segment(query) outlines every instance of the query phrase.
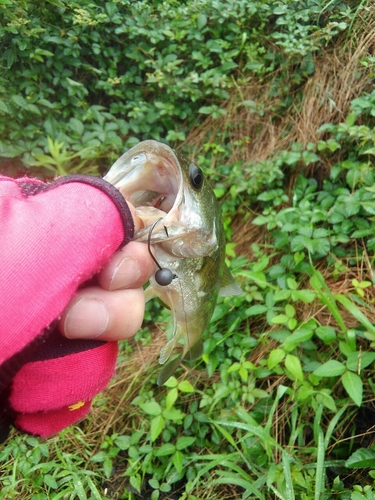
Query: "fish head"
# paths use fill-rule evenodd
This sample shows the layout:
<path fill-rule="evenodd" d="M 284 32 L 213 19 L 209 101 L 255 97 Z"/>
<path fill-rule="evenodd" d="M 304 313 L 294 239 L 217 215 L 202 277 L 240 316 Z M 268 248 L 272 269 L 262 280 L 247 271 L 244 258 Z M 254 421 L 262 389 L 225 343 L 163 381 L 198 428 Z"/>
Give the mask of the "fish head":
<path fill-rule="evenodd" d="M 215 196 L 200 168 L 174 152 L 168 145 L 152 140 L 148 140 L 139 143 L 128 151 L 117 160 L 104 178 L 120 190 L 126 200 L 135 206 L 137 214 L 146 222 L 146 227 L 135 235 L 135 239 L 139 241 L 147 241 L 151 224 L 158 218 L 161 219 L 152 232 L 152 244 L 162 244 L 167 252 L 177 257 L 193 257 L 206 255 L 215 249 L 219 243 L 219 232 L 223 231 L 219 206 Z"/>

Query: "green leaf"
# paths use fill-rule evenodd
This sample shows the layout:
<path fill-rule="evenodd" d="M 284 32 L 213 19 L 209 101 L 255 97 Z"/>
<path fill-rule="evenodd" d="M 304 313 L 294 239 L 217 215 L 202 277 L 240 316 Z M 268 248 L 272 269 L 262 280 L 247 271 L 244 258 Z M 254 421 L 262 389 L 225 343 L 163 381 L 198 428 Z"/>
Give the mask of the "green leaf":
<path fill-rule="evenodd" d="M 306 340 L 310 340 L 313 335 L 314 331 L 312 329 L 301 327 L 296 331 L 285 339 L 283 346 L 285 350 L 289 351 L 293 349 L 302 343 L 308 341 Z"/>
<path fill-rule="evenodd" d="M 178 383 L 177 379 L 173 376 L 171 376 L 164 384 L 165 387 L 174 388 L 172 387 L 177 387 Z"/>
<path fill-rule="evenodd" d="M 320 377 L 334 377 L 342 375 L 345 372 L 346 368 L 344 364 L 336 360 L 330 360 L 319 367 L 313 372 L 315 376 L 316 375 Z"/>
<path fill-rule="evenodd" d="M 207 16 L 202 13 L 201 12 L 198 16 L 197 21 L 197 28 L 201 30 L 205 25 L 206 27 L 207 21 Z"/>
<path fill-rule="evenodd" d="M 326 283 L 322 274 L 314 269 L 314 273 L 310 279 L 310 283 L 316 292 L 318 298 L 322 304 L 326 306 L 333 316 L 344 333 L 348 331 L 345 323 L 336 304 L 335 298 Z"/>
<path fill-rule="evenodd" d="M 142 479 L 140 474 L 136 474 L 131 476 L 130 475 L 129 481 L 131 486 L 139 493 L 141 492 L 142 484 Z"/>
<path fill-rule="evenodd" d="M 308 249 L 316 256 L 324 256 L 328 254 L 330 249 L 330 243 L 328 239 L 324 238 L 320 238 L 318 239 L 312 240 L 311 245 L 311 249 L 307 246 Z"/>
<path fill-rule="evenodd" d="M 293 461 L 290 455 L 285 451 L 283 451 L 282 456 L 282 460 L 283 470 L 285 481 L 285 489 L 286 497 L 290 500 L 295 500 L 294 489 L 292 478 L 291 469 L 291 462 Z"/>
<path fill-rule="evenodd" d="M 271 370 L 281 362 L 285 357 L 285 351 L 282 349 L 275 349 L 270 352 L 268 359 L 267 365 L 270 370 Z"/>
<path fill-rule="evenodd" d="M 108 454 L 104 451 L 99 451 L 99 452 L 92 456 L 90 459 L 92 462 L 95 462 L 99 463 L 104 461 L 107 455 Z"/>
<path fill-rule="evenodd" d="M 375 361 L 375 352 L 368 352 L 356 351 L 358 352 L 353 352 L 349 354 L 347 361 L 347 368 L 352 371 L 356 372 L 361 370 L 367 367 Z"/>
<path fill-rule="evenodd" d="M 321 228 L 317 228 L 313 233 L 313 237 L 318 239 L 319 238 L 325 238 L 329 236 L 329 232 L 327 229 Z"/>
<path fill-rule="evenodd" d="M 9 114 L 10 112 L 5 102 L 0 100 L 0 111 L 1 111 L 5 113 Z"/>
<path fill-rule="evenodd" d="M 259 304 L 258 304 L 248 308 L 246 311 L 246 315 L 249 316 L 254 316 L 262 314 L 266 312 L 267 312 L 268 308 L 267 306 Z"/>
<path fill-rule="evenodd" d="M 66 80 L 69 85 L 73 87 L 82 87 L 83 85 L 83 84 L 72 79 L 68 77 L 67 76 Z"/>
<path fill-rule="evenodd" d="M 295 309 L 291 304 L 287 304 L 285 307 L 285 311 L 286 315 L 290 318 L 293 318 L 295 315 Z"/>
<path fill-rule="evenodd" d="M 272 323 L 277 324 L 282 324 L 286 323 L 289 319 L 289 317 L 285 314 L 281 314 L 274 316 L 272 319 Z"/>
<path fill-rule="evenodd" d="M 181 420 L 185 417 L 185 412 L 184 414 L 181 410 L 174 408 L 170 408 L 172 409 L 165 409 L 162 414 L 165 419 L 176 421 Z"/>
<path fill-rule="evenodd" d="M 263 390 L 255 388 L 256 389 L 253 389 L 251 393 L 254 397 L 254 398 L 258 398 L 260 399 L 265 398 L 269 398 L 270 396 L 271 395 L 267 392 Z"/>
<path fill-rule="evenodd" d="M 80 500 L 87 500 L 86 492 L 81 479 L 79 475 L 75 473 L 72 473 L 72 479 L 75 493 L 77 494 Z"/>
<path fill-rule="evenodd" d="M 240 369 L 241 365 L 239 362 L 235 362 L 228 368 L 227 372 L 230 373 L 237 371 Z"/>
<path fill-rule="evenodd" d="M 291 239 L 291 241 L 290 244 L 292 252 L 297 252 L 307 248 L 306 244 L 309 240 L 308 238 L 302 235 L 298 235 Z"/>
<path fill-rule="evenodd" d="M 58 485 L 54 477 L 49 474 L 45 474 L 43 477 L 43 480 L 46 485 L 50 488 L 53 489 L 57 489 L 58 487 Z"/>
<path fill-rule="evenodd" d="M 180 452 L 182 451 L 177 451 L 173 454 L 172 458 L 172 462 L 175 467 L 177 472 L 180 473 L 181 473 L 183 469 L 183 465 L 184 457 L 183 453 Z"/>
<path fill-rule="evenodd" d="M 168 391 L 166 399 L 166 408 L 168 409 L 172 408 L 178 397 L 178 389 L 175 387 Z"/>
<path fill-rule="evenodd" d="M 298 286 L 298 285 L 297 281 L 293 278 L 288 277 L 286 281 L 287 281 L 287 285 L 290 290 L 297 290 Z"/>
<path fill-rule="evenodd" d="M 19 107 L 26 110 L 28 109 L 28 104 L 27 102 L 22 95 L 13 95 L 12 97 L 11 95 L 11 100 Z"/>
<path fill-rule="evenodd" d="M 99 492 L 97 488 L 94 483 L 90 477 L 86 476 L 86 481 L 91 491 L 92 495 L 90 498 L 97 500 L 102 500 L 103 497 L 102 496 Z"/>
<path fill-rule="evenodd" d="M 243 366 L 241 366 L 239 370 L 239 374 L 243 382 L 247 383 L 248 379 L 248 370 Z"/>
<path fill-rule="evenodd" d="M 121 450 L 127 450 L 130 446 L 130 436 L 117 436 L 114 441 L 116 446 Z"/>
<path fill-rule="evenodd" d="M 375 450 L 367 448 L 362 448 L 355 451 L 345 462 L 345 466 L 349 468 L 375 468 Z"/>
<path fill-rule="evenodd" d="M 244 498 L 249 498 L 250 494 L 253 495 L 251 498 L 256 498 L 263 499 L 265 498 L 259 489 L 255 487 L 253 481 L 250 479 L 252 478 L 246 479 L 242 476 L 246 473 L 241 469 L 241 472 L 231 472 L 227 470 L 222 470 L 218 469 L 217 472 L 218 475 L 225 476 L 212 481 L 212 485 L 220 484 L 231 485 L 236 485 L 242 488 L 246 492 L 246 496 L 241 497 Z M 233 467 L 232 463 L 227 465 L 229 465 L 232 469 Z"/>
<path fill-rule="evenodd" d="M 27 109 L 29 111 L 40 116 L 41 114 L 41 112 L 38 107 L 34 104 L 30 104 L 32 103 L 28 104 Z"/>
<path fill-rule="evenodd" d="M 84 125 L 81 121 L 76 118 L 72 117 L 69 121 L 69 125 L 72 130 L 76 132 L 80 136 L 83 134 L 84 130 Z"/>
<path fill-rule="evenodd" d="M 212 107 L 210 106 L 201 106 L 203 107 L 199 108 L 198 113 L 207 114 L 211 114 L 212 112 Z"/>
<path fill-rule="evenodd" d="M 176 447 L 171 443 L 166 443 L 163 445 L 156 451 L 155 456 L 159 457 L 171 455 L 176 451 Z"/>
<path fill-rule="evenodd" d="M 162 413 L 162 409 L 160 405 L 156 402 L 150 402 L 148 403 L 144 403 L 140 404 L 140 408 L 146 413 L 150 415 L 159 415 Z"/>
<path fill-rule="evenodd" d="M 333 398 L 329 393 L 324 391 L 328 391 L 328 389 L 323 389 L 323 390 L 319 392 L 316 396 L 316 400 L 318 404 L 321 404 L 325 406 L 332 411 L 336 413 L 337 412 L 337 408 L 335 402 Z"/>
<path fill-rule="evenodd" d="M 357 406 L 361 406 L 362 401 L 363 389 L 363 383 L 360 377 L 356 374 L 348 370 L 342 377 L 342 382 L 345 389 L 348 394 Z"/>
<path fill-rule="evenodd" d="M 288 300 L 291 295 L 297 292 L 285 289 L 280 289 L 282 290 L 277 290 L 273 295 L 273 301 L 276 302 Z M 269 310 L 269 307 L 267 307 L 267 310 Z"/>
<path fill-rule="evenodd" d="M 183 381 L 181 381 L 178 385 L 178 389 L 183 392 L 187 393 L 191 393 L 195 392 L 195 390 L 191 383 L 189 381 L 185 380 Z"/>
<path fill-rule="evenodd" d="M 317 435 L 318 448 L 317 453 L 316 469 L 315 492 L 315 500 L 319 500 L 322 498 L 325 491 L 325 465 L 324 461 L 325 457 L 325 453 L 324 436 L 322 428 L 319 426 L 318 432 L 316 433 Z"/>
<path fill-rule="evenodd" d="M 301 153 L 297 152 L 289 151 L 283 151 L 281 155 L 282 159 L 287 165 L 294 166 L 301 158 Z"/>
<path fill-rule="evenodd" d="M 263 289 L 267 287 L 268 285 L 267 279 L 264 273 L 262 272 L 258 272 L 246 271 L 246 270 L 241 273 L 243 276 L 248 278 L 253 281 L 259 286 Z"/>
<path fill-rule="evenodd" d="M 259 215 L 261 216 L 257 216 L 254 220 L 253 218 L 252 224 L 259 225 L 263 225 L 269 222 L 269 218 L 266 216 Z"/>
<path fill-rule="evenodd" d="M 157 416 L 151 420 L 150 433 L 151 441 L 154 442 L 158 437 L 163 430 L 165 426 L 165 419 L 160 415 L 158 416 Z"/>
<path fill-rule="evenodd" d="M 298 357 L 294 355 L 288 354 L 285 359 L 285 368 L 290 372 L 293 377 L 301 382 L 302 382 L 304 378 L 301 363 Z"/>
<path fill-rule="evenodd" d="M 316 296 L 316 294 L 311 290 L 303 289 L 305 290 L 295 290 L 291 292 L 291 297 L 293 301 L 301 300 L 302 302 L 306 303 L 310 303 L 314 301 Z"/>
<path fill-rule="evenodd" d="M 336 340 L 336 333 L 335 329 L 329 326 L 320 326 L 322 327 L 318 327 L 315 331 L 315 333 L 324 343 L 329 344 Z"/>
<path fill-rule="evenodd" d="M 106 478 L 110 478 L 112 474 L 113 468 L 113 463 L 112 459 L 107 456 L 103 463 L 103 468 L 104 474 Z"/>
<path fill-rule="evenodd" d="M 182 436 L 180 437 L 179 437 L 176 443 L 176 449 L 178 450 L 182 450 L 190 446 L 195 442 L 196 438 L 197 437 L 187 436 Z"/>
<path fill-rule="evenodd" d="M 375 147 L 370 147 L 372 148 L 369 148 L 366 150 L 362 152 L 360 153 L 364 155 L 366 154 L 375 155 Z"/>

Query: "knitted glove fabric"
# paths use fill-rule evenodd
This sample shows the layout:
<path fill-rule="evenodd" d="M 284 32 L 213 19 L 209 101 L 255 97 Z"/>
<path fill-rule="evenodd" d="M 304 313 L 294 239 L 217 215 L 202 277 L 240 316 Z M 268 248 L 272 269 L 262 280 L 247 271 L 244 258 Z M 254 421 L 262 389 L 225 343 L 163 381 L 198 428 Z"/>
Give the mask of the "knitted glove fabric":
<path fill-rule="evenodd" d="M 113 373 L 117 354 L 117 343 L 91 340 L 67 340 L 56 330 L 55 323 L 77 290 L 103 267 L 117 249 L 132 239 L 134 228 L 131 213 L 123 197 L 112 185 L 101 179 L 73 174 L 48 184 L 27 178 L 15 180 L 0 176 L 0 433 L 0 439 L 6 437 L 9 423 L 13 423 L 23 431 L 42 436 L 52 435 L 83 417 L 89 410 L 92 398 L 107 385 Z"/>

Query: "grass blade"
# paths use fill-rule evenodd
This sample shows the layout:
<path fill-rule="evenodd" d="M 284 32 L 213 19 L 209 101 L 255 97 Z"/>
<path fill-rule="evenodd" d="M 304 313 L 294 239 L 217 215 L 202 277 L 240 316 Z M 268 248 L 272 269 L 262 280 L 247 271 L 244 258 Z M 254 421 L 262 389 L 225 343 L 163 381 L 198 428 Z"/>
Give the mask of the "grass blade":
<path fill-rule="evenodd" d="M 372 333 L 375 334 L 375 327 L 370 321 L 352 301 L 346 296 L 338 294 L 334 296 L 337 301 L 341 303 L 350 314 L 363 326 Z"/>
<path fill-rule="evenodd" d="M 315 496 L 314 499 L 319 500 L 321 499 L 325 489 L 325 466 L 324 468 L 325 450 L 324 435 L 322 429 L 320 428 L 318 435 L 317 461 L 316 470 Z"/>
<path fill-rule="evenodd" d="M 286 494 L 288 500 L 295 500 L 295 497 L 293 484 L 290 465 L 291 458 L 289 454 L 287 452 L 283 451 L 282 456 L 282 461 L 284 474 L 285 478 Z"/>
<path fill-rule="evenodd" d="M 326 306 L 333 316 L 337 322 L 342 331 L 346 334 L 347 332 L 347 328 L 338 308 L 336 304 L 335 297 L 330 290 L 326 283 L 322 274 L 314 269 L 313 274 L 310 279 L 310 283 L 316 292 L 319 299 L 322 304 Z"/>
<path fill-rule="evenodd" d="M 254 487 L 253 482 L 251 482 L 238 476 L 238 474 L 228 471 L 217 471 L 217 474 L 223 476 L 218 479 L 214 480 L 212 484 L 230 484 L 237 485 L 245 489 L 246 495 L 242 498 L 246 498 L 249 496 L 248 493 L 253 495 L 260 500 L 265 500 L 264 496 L 258 489 Z"/>

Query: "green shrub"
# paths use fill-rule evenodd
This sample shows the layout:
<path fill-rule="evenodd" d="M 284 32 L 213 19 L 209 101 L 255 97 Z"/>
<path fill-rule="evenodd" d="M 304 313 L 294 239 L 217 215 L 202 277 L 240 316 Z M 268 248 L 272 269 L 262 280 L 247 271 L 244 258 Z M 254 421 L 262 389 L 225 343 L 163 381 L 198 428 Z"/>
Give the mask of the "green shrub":
<path fill-rule="evenodd" d="M 306 58 L 343 29 L 350 9 L 346 4 L 318 0 L 265 2 L 261 0 L 250 2 L 246 0 L 196 0 L 185 3 L 138 0 L 109 1 L 100 3 L 59 0 L 49 1 L 20 0 L 0 3 L 0 34 L 2 46 L 0 61 L 2 72 L 0 83 L 0 155 L 10 157 L 24 154 L 24 161 L 31 163 L 30 155 L 47 153 L 47 136 L 79 154 L 81 159 L 105 158 L 105 163 L 139 140 L 150 138 L 166 140 L 173 143 L 184 140 L 189 129 L 206 115 L 217 117 L 226 112 L 222 107 L 229 94 L 234 78 L 241 82 L 253 75 L 261 77 L 281 67 L 293 65 L 305 72 Z"/>

